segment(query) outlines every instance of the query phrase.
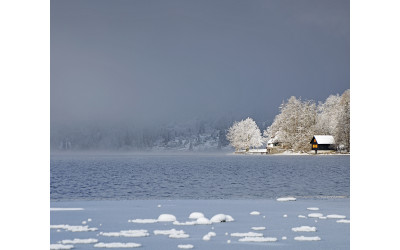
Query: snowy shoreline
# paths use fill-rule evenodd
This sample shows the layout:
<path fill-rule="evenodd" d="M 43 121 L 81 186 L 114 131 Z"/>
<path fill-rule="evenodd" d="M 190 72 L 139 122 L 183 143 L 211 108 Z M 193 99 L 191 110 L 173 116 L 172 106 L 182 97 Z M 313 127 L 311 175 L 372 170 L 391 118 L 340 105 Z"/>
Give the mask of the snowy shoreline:
<path fill-rule="evenodd" d="M 277 199 L 257 200 L 150 200 L 90 201 L 63 201 L 51 202 L 51 207 L 56 209 L 51 210 L 51 243 L 54 249 L 67 249 L 72 246 L 76 249 L 96 249 L 100 247 L 140 247 L 146 249 L 174 249 L 183 248 L 216 249 L 262 249 L 277 246 L 281 249 L 292 249 L 297 247 L 311 249 L 349 249 L 350 234 L 349 229 L 349 198 L 306 199 L 288 196 Z"/>

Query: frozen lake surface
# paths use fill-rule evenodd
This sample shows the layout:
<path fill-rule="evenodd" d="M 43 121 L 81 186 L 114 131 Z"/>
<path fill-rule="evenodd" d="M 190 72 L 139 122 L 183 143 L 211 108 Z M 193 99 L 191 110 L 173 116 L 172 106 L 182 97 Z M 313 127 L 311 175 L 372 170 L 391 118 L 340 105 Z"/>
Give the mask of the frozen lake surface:
<path fill-rule="evenodd" d="M 116 246 L 129 243 L 133 246 L 139 246 L 143 249 L 179 249 L 178 245 L 188 246 L 192 245 L 194 249 L 337 249 L 349 249 L 350 243 L 350 224 L 337 222 L 340 219 L 328 218 L 330 214 L 345 216 L 349 222 L 349 198 L 341 198 L 317 199 L 298 199 L 294 201 L 280 202 L 272 199 L 268 200 L 138 200 L 116 201 L 75 201 L 51 202 L 51 207 L 59 209 L 51 211 L 51 244 L 59 244 L 72 246 L 76 249 L 94 249 L 112 243 Z M 218 214 L 230 215 L 234 220 L 229 222 L 198 225 L 179 225 L 173 222 L 153 222 L 162 214 L 169 214 L 175 216 L 177 221 L 182 222 L 195 221 L 188 218 L 192 212 L 199 212 L 209 219 Z M 308 207 L 319 207 L 318 212 L 322 214 L 321 218 L 307 216 L 311 212 Z M 133 223 L 137 219 L 154 219 L 146 223 Z M 258 211 L 260 215 L 251 215 L 251 211 Z M 244 237 L 248 235 L 257 237 Z M 59 208 L 70 208 L 65 210 Z"/>
<path fill-rule="evenodd" d="M 307 197 L 341 196 L 349 197 L 350 177 L 350 157 L 342 155 L 330 156 L 324 155 L 292 156 L 262 155 L 258 156 L 234 155 L 222 155 L 51 155 L 51 201 L 74 200 L 106 200 L 157 199 L 266 199 L 286 196 Z"/>

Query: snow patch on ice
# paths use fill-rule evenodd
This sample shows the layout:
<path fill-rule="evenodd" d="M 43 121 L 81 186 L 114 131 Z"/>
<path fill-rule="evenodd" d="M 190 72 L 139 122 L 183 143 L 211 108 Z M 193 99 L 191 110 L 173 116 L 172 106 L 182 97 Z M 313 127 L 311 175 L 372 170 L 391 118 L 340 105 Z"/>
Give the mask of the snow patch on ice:
<path fill-rule="evenodd" d="M 140 230 L 123 230 L 119 232 L 100 232 L 100 235 L 110 237 L 144 237 L 149 236 L 149 234 L 147 230 L 142 229 Z"/>
<path fill-rule="evenodd" d="M 161 222 L 171 222 L 176 221 L 176 217 L 174 215 L 170 214 L 162 214 L 158 217 L 158 221 Z"/>
<path fill-rule="evenodd" d="M 330 219 L 344 219 L 347 217 L 345 215 L 332 214 L 325 216 Z"/>
<path fill-rule="evenodd" d="M 286 218 L 289 216 L 286 214 L 284 214 L 283 217 Z"/>
<path fill-rule="evenodd" d="M 189 219 L 197 219 L 205 217 L 203 213 L 199 212 L 193 212 L 189 215 Z"/>
<path fill-rule="evenodd" d="M 208 241 L 212 238 L 210 237 L 215 237 L 216 235 L 216 233 L 214 232 L 210 232 L 208 233 L 205 235 L 204 235 L 202 239 L 206 241 Z"/>
<path fill-rule="evenodd" d="M 173 225 L 196 225 L 197 224 L 196 221 L 191 221 L 183 222 L 175 221 L 174 220 Z"/>
<path fill-rule="evenodd" d="M 87 226 L 75 226 L 60 224 L 62 225 L 50 225 L 50 228 L 53 229 L 65 229 L 66 231 L 77 232 L 98 231 L 98 228 L 90 228 L 86 225 Z"/>
<path fill-rule="evenodd" d="M 201 225 L 205 225 L 213 223 L 208 219 L 204 217 L 203 218 L 199 218 L 196 220 L 196 224 Z"/>
<path fill-rule="evenodd" d="M 273 242 L 277 241 L 277 238 L 273 237 L 245 237 L 240 239 L 237 241 L 246 242 Z"/>
<path fill-rule="evenodd" d="M 216 215 L 215 215 L 209 220 L 213 223 L 226 222 L 231 222 L 235 220 L 229 215 L 222 214 L 218 214 Z"/>
<path fill-rule="evenodd" d="M 316 232 L 316 227 L 304 226 L 299 226 L 301 227 L 296 227 L 292 228 L 292 231 L 297 232 Z"/>
<path fill-rule="evenodd" d="M 323 217 L 323 214 L 321 213 L 312 213 L 308 214 L 308 217 L 312 218 L 316 218 Z"/>
<path fill-rule="evenodd" d="M 296 201 L 296 198 L 292 197 L 280 197 L 282 198 L 278 198 L 277 201 Z"/>
<path fill-rule="evenodd" d="M 155 223 L 159 221 L 155 219 L 134 219 L 132 220 L 128 220 L 128 222 L 135 223 L 145 224 L 150 223 Z"/>
<path fill-rule="evenodd" d="M 184 244 L 186 245 L 180 244 L 182 245 L 178 245 L 178 248 L 185 249 L 190 249 L 194 248 L 194 246 L 190 244 Z"/>
<path fill-rule="evenodd" d="M 189 237 L 189 235 L 185 234 L 186 233 L 182 230 L 171 229 L 169 230 L 155 230 L 152 232 L 156 235 L 167 235 L 171 238 L 178 238 L 180 237 L 185 238 Z M 177 236 L 179 235 L 184 235 L 182 236 Z M 187 235 L 187 237 L 185 236 Z"/>
<path fill-rule="evenodd" d="M 97 243 L 98 241 L 98 240 L 93 238 L 83 239 L 78 239 L 76 238 L 72 240 L 62 240 L 61 243 L 64 244 L 86 244 Z"/>
<path fill-rule="evenodd" d="M 335 222 L 340 223 L 350 223 L 350 220 L 344 219 L 340 219 L 342 220 L 338 220 Z"/>
<path fill-rule="evenodd" d="M 260 215 L 260 212 L 258 211 L 254 211 L 250 212 L 250 215 Z"/>
<path fill-rule="evenodd" d="M 143 245 L 136 243 L 122 243 L 118 242 L 108 243 L 102 243 L 102 242 L 94 245 L 94 247 L 101 248 L 135 248 L 140 247 Z"/>
<path fill-rule="evenodd" d="M 262 233 L 248 232 L 246 233 L 231 233 L 230 235 L 234 237 L 263 237 L 263 234 Z"/>
<path fill-rule="evenodd" d="M 302 215 L 298 215 L 298 218 L 308 218 L 306 216 Z"/>
<path fill-rule="evenodd" d="M 264 230 L 267 228 L 265 227 L 252 227 L 251 229 L 257 231 Z"/>
<path fill-rule="evenodd" d="M 319 209 L 318 207 L 310 207 L 308 208 L 307 209 L 307 210 L 316 211 L 320 210 Z"/>
<path fill-rule="evenodd" d="M 72 245 L 55 244 L 54 244 L 50 244 L 50 249 L 53 250 L 69 249 L 71 249 L 75 247 Z"/>
<path fill-rule="evenodd" d="M 317 241 L 321 240 L 321 238 L 317 236 L 312 237 L 298 236 L 293 238 L 295 239 L 293 240 L 302 241 Z"/>
<path fill-rule="evenodd" d="M 288 237 L 284 236 L 283 235 L 282 240 L 287 240 L 287 238 Z"/>

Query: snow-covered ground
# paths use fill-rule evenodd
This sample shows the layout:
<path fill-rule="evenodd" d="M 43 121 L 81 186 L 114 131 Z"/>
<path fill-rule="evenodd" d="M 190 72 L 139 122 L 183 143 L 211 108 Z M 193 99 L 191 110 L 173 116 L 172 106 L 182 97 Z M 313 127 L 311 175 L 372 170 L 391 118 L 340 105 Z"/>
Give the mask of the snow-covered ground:
<path fill-rule="evenodd" d="M 280 202 L 276 199 L 262 200 L 140 200 L 118 201 L 83 201 L 51 202 L 51 207 L 60 209 L 51 209 L 51 223 L 50 230 L 52 249 L 87 249 L 110 248 L 173 249 L 261 249 L 269 248 L 286 249 L 349 249 L 350 231 L 349 198 L 311 199 L 297 198 L 289 202 Z M 314 208 L 318 208 L 318 214 L 309 212 Z M 207 221 L 207 223 L 197 223 L 201 221 Z M 82 225 L 83 220 L 86 224 Z"/>

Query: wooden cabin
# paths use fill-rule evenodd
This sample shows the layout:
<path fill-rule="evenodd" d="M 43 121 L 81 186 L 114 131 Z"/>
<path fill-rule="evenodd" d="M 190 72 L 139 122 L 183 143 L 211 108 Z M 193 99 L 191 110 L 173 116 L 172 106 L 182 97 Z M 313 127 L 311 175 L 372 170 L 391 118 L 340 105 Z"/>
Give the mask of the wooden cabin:
<path fill-rule="evenodd" d="M 312 143 L 311 150 L 315 150 L 315 152 L 316 154 L 318 150 L 325 150 L 323 151 L 330 150 L 335 150 L 336 146 L 335 145 L 335 141 L 333 136 L 329 135 L 314 135 L 310 143 L 311 145 Z"/>

